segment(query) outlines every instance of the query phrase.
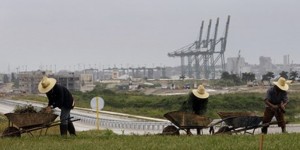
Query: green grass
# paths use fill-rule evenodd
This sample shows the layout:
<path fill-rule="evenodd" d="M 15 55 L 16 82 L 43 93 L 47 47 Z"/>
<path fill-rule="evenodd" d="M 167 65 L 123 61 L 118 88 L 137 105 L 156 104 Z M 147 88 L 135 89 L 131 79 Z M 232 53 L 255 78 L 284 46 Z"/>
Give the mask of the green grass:
<path fill-rule="evenodd" d="M 210 149 L 217 150 L 249 150 L 258 149 L 260 143 L 261 135 L 203 135 L 199 136 L 195 135 L 191 136 L 184 135 L 176 136 L 150 135 L 116 135 L 110 130 L 101 130 L 99 131 L 95 130 L 80 132 L 78 132 L 76 137 L 61 137 L 59 134 L 59 128 L 57 126 L 49 128 L 47 135 L 43 135 L 39 136 L 39 132 L 40 130 L 33 132 L 34 136 L 24 133 L 22 134 L 20 138 L 4 138 L 0 139 L 0 149 L 18 150 L 30 149 L 34 150 L 61 149 L 71 149 L 75 150 L 90 149 L 102 149 L 109 150 L 124 149 L 139 150 L 143 149 L 148 150 L 168 150 L 179 149 L 190 150 L 188 149 L 206 150 Z M 264 135 L 263 149 L 279 149 L 281 150 L 300 149 L 300 134 L 294 133 L 289 133 L 287 134 L 272 134 Z M 2 115 L 0 115 L 0 132 L 2 133 L 7 126 L 7 119 Z"/>
<path fill-rule="evenodd" d="M 151 150 L 167 150 L 180 149 L 189 150 L 187 149 L 207 150 L 211 149 L 216 150 L 249 150 L 258 149 L 261 135 L 216 135 L 188 136 L 184 135 L 176 136 L 148 135 L 117 135 L 113 134 L 109 131 L 87 131 L 78 133 L 77 137 L 70 137 L 64 138 L 58 135 L 50 135 L 35 137 L 26 136 L 19 138 L 4 138 L 0 140 L 1 149 L 8 149 L 13 150 L 18 149 L 30 149 L 34 150 L 43 149 L 81 149 L 107 149 L 109 150 L 126 149 L 142 150 L 140 149 Z M 291 133 L 289 134 L 276 134 L 264 135 L 263 149 L 279 149 L 281 150 L 300 149 L 300 134 Z"/>
<path fill-rule="evenodd" d="M 177 149 L 190 150 L 194 149 L 201 150 L 249 150 L 258 149 L 261 135 L 203 135 L 199 136 L 195 135 L 191 136 L 184 135 L 176 136 L 150 135 L 116 135 L 110 130 L 104 130 L 98 131 L 94 130 L 81 132 L 78 132 L 76 137 L 69 137 L 65 138 L 60 136 L 58 126 L 49 128 L 47 135 L 43 135 L 39 136 L 39 130 L 32 133 L 35 135 L 33 137 L 28 134 L 23 133 L 20 138 L 4 138 L 0 139 L 0 149 L 7 150 L 5 149 L 14 150 L 22 150 L 29 149 L 33 150 L 62 149 L 82 150 L 89 149 L 97 149 L 114 150 L 118 149 L 143 150 L 141 149 L 150 150 L 169 150 Z M 281 150 L 300 149 L 300 134 L 294 133 L 289 133 L 287 134 L 272 134 L 264 135 L 263 149 L 279 149 Z M 6 117 L 0 114 L 0 134 L 8 125 Z"/>

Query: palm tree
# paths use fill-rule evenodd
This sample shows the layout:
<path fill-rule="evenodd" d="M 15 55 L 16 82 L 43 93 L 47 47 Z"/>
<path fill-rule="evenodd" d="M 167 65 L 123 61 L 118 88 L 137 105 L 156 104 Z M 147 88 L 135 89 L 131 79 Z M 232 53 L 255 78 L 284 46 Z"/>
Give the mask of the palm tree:
<path fill-rule="evenodd" d="M 271 81 L 270 81 L 273 77 L 274 79 L 274 73 L 272 72 L 268 72 L 264 75 L 262 75 L 262 83 L 264 81 L 268 81 L 271 86 Z"/>
<path fill-rule="evenodd" d="M 284 71 L 283 70 L 280 74 L 279 72 L 280 77 L 282 77 L 286 79 L 288 79 L 288 72 Z"/>
<path fill-rule="evenodd" d="M 255 74 L 250 72 L 251 73 L 244 72 L 246 73 L 242 73 L 242 80 L 248 82 L 246 81 L 251 81 L 255 80 Z"/>
<path fill-rule="evenodd" d="M 296 71 L 291 71 L 289 75 L 289 79 L 294 80 L 298 77 L 298 72 Z"/>
<path fill-rule="evenodd" d="M 231 75 L 229 73 L 225 71 L 225 72 L 222 73 L 221 78 L 221 79 L 225 80 L 229 80 L 232 79 Z"/>

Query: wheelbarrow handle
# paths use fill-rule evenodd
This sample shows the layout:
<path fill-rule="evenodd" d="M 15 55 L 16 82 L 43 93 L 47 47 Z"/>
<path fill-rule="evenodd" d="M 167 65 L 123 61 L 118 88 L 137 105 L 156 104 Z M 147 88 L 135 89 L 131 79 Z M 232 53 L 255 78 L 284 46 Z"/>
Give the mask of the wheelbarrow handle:
<path fill-rule="evenodd" d="M 226 120 L 234 118 L 238 118 L 236 117 L 228 117 L 223 119 L 222 119 L 208 126 L 208 127 L 212 127 L 220 123 L 225 121 Z"/>

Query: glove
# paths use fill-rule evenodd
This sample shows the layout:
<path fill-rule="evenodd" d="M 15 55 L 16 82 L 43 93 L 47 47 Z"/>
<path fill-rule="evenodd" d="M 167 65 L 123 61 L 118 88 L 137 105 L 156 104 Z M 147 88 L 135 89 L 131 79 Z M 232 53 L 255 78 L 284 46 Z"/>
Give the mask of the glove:
<path fill-rule="evenodd" d="M 271 107 L 270 107 L 272 111 L 276 112 L 277 110 L 278 112 L 279 108 L 277 105 L 271 105 Z"/>
<path fill-rule="evenodd" d="M 280 111 L 283 113 L 285 113 L 285 107 L 282 103 L 279 107 Z"/>
<path fill-rule="evenodd" d="M 50 106 L 46 106 L 48 107 L 45 107 L 45 113 L 51 113 L 52 111 L 52 110 Z"/>

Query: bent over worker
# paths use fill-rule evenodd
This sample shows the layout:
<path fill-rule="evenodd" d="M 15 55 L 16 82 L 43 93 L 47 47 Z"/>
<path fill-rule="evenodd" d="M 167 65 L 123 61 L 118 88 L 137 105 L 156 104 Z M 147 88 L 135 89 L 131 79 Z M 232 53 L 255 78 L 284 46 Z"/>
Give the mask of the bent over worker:
<path fill-rule="evenodd" d="M 189 93 L 189 97 L 188 97 L 187 101 L 184 102 L 181 107 L 180 110 L 188 112 L 190 112 L 194 113 L 198 115 L 203 115 L 205 114 L 207 110 L 207 106 L 208 102 L 209 93 L 207 93 L 203 85 L 199 85 L 197 89 L 193 89 L 192 92 Z M 191 134 L 190 129 L 187 129 L 187 134 Z M 200 134 L 200 129 L 197 129 L 197 134 Z"/>
<path fill-rule="evenodd" d="M 61 109 L 60 118 L 61 122 L 60 127 L 60 133 L 62 136 L 66 136 L 68 131 L 70 135 L 76 135 L 75 130 L 75 128 L 73 124 L 70 120 L 70 112 L 74 107 L 74 101 L 72 95 L 69 91 L 68 89 L 63 86 L 56 83 L 56 79 L 52 78 L 47 78 L 49 77 L 44 76 L 42 80 L 40 82 L 38 86 L 38 88 L 39 92 L 47 95 L 48 101 L 48 105 L 46 108 L 46 112 L 51 112 L 51 109 L 53 109 L 57 107 Z"/>

